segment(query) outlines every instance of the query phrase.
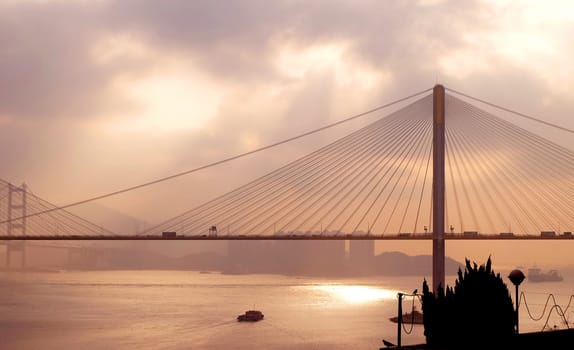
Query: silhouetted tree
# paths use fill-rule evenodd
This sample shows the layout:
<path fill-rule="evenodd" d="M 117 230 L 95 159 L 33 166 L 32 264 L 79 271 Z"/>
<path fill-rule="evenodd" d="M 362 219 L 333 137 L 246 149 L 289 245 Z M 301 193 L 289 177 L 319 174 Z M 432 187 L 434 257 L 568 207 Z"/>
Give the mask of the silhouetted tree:
<path fill-rule="evenodd" d="M 439 288 L 436 296 L 430 291 L 426 280 L 423 281 L 423 291 L 422 302 L 424 329 L 427 344 L 435 346 L 444 346 L 458 348 L 491 347 L 508 341 L 514 333 L 514 310 L 509 291 L 499 274 L 495 274 L 491 267 L 491 261 L 490 256 L 487 263 L 479 267 L 475 262 L 472 267 L 470 261 L 466 258 L 466 267 L 464 273 L 459 269 L 454 289 L 447 286 L 445 294 L 444 288 Z"/>

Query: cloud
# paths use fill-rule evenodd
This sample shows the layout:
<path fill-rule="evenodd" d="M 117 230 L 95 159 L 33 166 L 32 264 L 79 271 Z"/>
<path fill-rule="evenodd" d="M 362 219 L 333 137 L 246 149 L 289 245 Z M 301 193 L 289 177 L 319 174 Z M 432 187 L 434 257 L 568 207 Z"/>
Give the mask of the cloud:
<path fill-rule="evenodd" d="M 104 1 L 79 1 L 7 2 L 0 6 L 0 156 L 5 178 L 40 183 L 41 193 L 65 202 L 144 181 L 211 162 L 312 129 L 434 85 L 435 81 L 480 97 L 562 123 L 574 112 L 574 103 L 568 90 L 574 76 L 567 59 L 573 52 L 569 34 L 573 31 L 570 19 L 558 11 L 535 13 L 517 5 L 507 7 L 484 1 L 263 1 L 108 0 Z M 163 215 L 180 211 L 225 189 L 229 189 L 304 154 L 351 129 L 343 128 L 286 146 L 234 166 L 196 177 L 163 190 L 165 194 L 148 195 L 155 201 L 173 194 L 187 194 L 170 204 Z M 58 190 L 63 174 L 73 174 L 66 191 Z M 144 207 L 145 201 L 132 199 L 132 206 Z M 231 179 L 223 180 L 230 173 L 237 175 Z M 549 28 L 550 19 L 559 19 Z"/>
<path fill-rule="evenodd" d="M 99 32 L 99 28 L 94 28 L 95 14 L 91 12 L 99 10 L 81 5 L 81 4 L 67 3 L 40 4 L 28 3 L 9 3 L 0 7 L 0 40 L 2 47 L 0 54 L 0 78 L 3 82 L 0 97 L 0 114 L 21 118 L 49 118 L 55 116 L 65 116 L 79 118 L 94 114 L 113 103 L 114 97 L 108 94 L 106 90 L 107 79 L 112 72 L 107 68 L 92 64 L 89 55 L 89 44 Z"/>

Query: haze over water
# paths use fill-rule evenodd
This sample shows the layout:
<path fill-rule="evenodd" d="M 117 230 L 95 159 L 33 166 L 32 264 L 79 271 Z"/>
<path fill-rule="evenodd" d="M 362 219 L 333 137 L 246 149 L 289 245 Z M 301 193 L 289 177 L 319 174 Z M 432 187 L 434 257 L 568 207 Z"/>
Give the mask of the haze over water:
<path fill-rule="evenodd" d="M 382 346 L 382 338 L 396 343 L 396 325 L 388 320 L 397 313 L 397 291 L 409 293 L 415 288 L 421 289 L 423 277 L 388 277 L 353 279 L 300 278 L 270 275 L 224 275 L 217 273 L 206 274 L 183 271 L 97 271 L 93 272 L 27 273 L 2 273 L 0 281 L 0 348 L 5 349 L 203 349 L 294 349 L 374 349 Z M 523 284 L 531 310 L 537 317 L 541 312 L 547 292 L 554 292 L 563 308 L 572 290 L 574 276 L 567 275 L 564 283 Z M 236 316 L 251 308 L 262 310 L 266 319 L 256 323 L 241 323 L 236 321 Z M 415 326 L 412 335 L 403 334 L 403 344 L 424 343 L 423 326 Z M 538 331 L 544 323 L 529 321 L 523 308 L 521 316 L 521 331 Z M 410 311 L 412 300 L 406 298 L 403 308 Z M 452 284 L 455 276 L 448 276 L 447 283 Z M 552 316 L 550 325 L 559 322 Z M 572 321 L 574 317 L 570 308 L 568 315 Z"/>

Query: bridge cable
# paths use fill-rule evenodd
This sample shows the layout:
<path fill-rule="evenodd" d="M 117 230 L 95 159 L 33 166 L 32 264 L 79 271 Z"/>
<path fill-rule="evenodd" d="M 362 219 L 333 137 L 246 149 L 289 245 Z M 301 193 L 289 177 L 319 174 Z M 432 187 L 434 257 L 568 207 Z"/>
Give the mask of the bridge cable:
<path fill-rule="evenodd" d="M 402 228 L 406 218 L 410 204 L 414 194 L 417 187 L 418 181 L 420 178 L 421 169 L 425 168 L 425 175 L 423 179 L 423 185 L 422 187 L 424 191 L 424 184 L 426 181 L 426 173 L 428 172 L 430 155 L 432 151 L 432 142 L 429 140 L 427 140 L 427 150 L 423 149 L 419 155 L 420 159 L 419 162 L 423 162 L 418 168 L 413 185 L 412 185 L 408 200 L 399 225 L 397 233 L 402 233 Z M 414 228 L 412 231 L 413 235 L 416 231 L 418 216 L 418 209 L 415 217 L 415 221 Z M 422 201 L 422 195 L 418 202 L 419 209 Z M 425 158 L 427 161 L 425 166 L 427 167 L 423 166 Z M 430 131 L 428 135 L 431 135 Z"/>
<path fill-rule="evenodd" d="M 492 177 L 490 176 L 479 176 L 479 180 L 486 182 L 486 186 L 480 186 L 484 190 L 482 191 L 488 198 L 488 203 L 491 203 L 493 210 L 498 216 L 498 222 L 505 223 L 505 219 L 502 215 L 502 211 L 498 205 L 498 200 L 495 200 L 491 193 L 490 189 L 496 188 L 497 184 L 493 182 Z M 485 173 L 488 175 L 488 172 L 485 172 L 484 164 L 484 159 L 483 152 L 472 152 L 474 151 L 470 146 L 467 139 L 470 137 L 460 137 L 459 139 L 462 152 L 464 152 L 468 155 L 475 153 L 479 155 L 477 159 L 471 162 L 473 169 L 476 174 Z M 458 98 L 457 101 L 453 101 L 451 104 L 454 110 L 456 111 L 462 107 L 457 104 Z M 464 110 L 459 113 L 463 114 Z M 494 227 L 496 225 L 491 225 Z M 450 95 L 449 98 L 450 101 Z"/>
<path fill-rule="evenodd" d="M 528 193 L 524 193 L 517 182 L 522 182 L 522 178 L 512 179 L 506 174 L 511 166 L 509 162 L 499 156 L 497 152 L 490 152 L 492 161 L 492 163 L 498 166 L 500 170 L 491 173 L 497 178 L 497 183 L 506 184 L 505 190 L 509 192 L 511 198 L 515 205 L 519 208 L 535 228 L 537 226 L 533 215 L 521 204 L 525 199 L 529 202 L 526 208 L 532 207 L 536 203 L 533 203 L 531 198 Z M 485 136 L 487 131 L 491 136 L 493 131 L 487 127 L 483 127 L 483 128 L 475 126 L 475 133 L 477 134 L 483 132 L 482 136 L 470 138 L 471 139 L 476 139 L 476 143 L 486 148 L 485 140 L 486 140 L 492 137 Z M 471 105 L 472 110 L 470 115 L 475 117 L 475 120 L 479 121 L 479 126 L 487 122 L 484 117 L 480 118 L 479 111 Z M 502 135 L 495 140 L 498 142 L 506 143 L 509 135 Z M 515 193 L 518 193 L 518 198 L 515 197 Z M 507 168 L 501 168 L 504 164 Z M 492 147 L 492 142 L 488 145 Z"/>
<path fill-rule="evenodd" d="M 365 116 L 426 93 L 432 90 L 432 88 L 424 90 L 371 109 L 336 122 L 324 126 L 280 141 L 246 152 L 211 163 L 189 170 L 164 177 L 138 185 L 111 192 L 86 199 L 40 212 L 25 216 L 28 217 L 41 215 L 45 213 L 68 208 L 114 196 L 139 189 L 184 176 L 189 174 L 225 163 L 284 144 L 319 132 L 336 126 L 359 118 Z M 17 220 L 22 218 L 15 218 L 11 220 L 0 221 L 1 224 L 11 221 Z"/>
<path fill-rule="evenodd" d="M 423 183 L 421 189 L 421 193 L 419 199 L 419 203 L 417 209 L 417 213 L 415 219 L 413 230 L 412 232 L 415 233 L 417 232 L 417 228 L 419 216 L 420 213 L 424 195 L 424 191 L 430 166 L 430 161 L 432 157 L 432 144 L 429 148 L 426 165 L 424 178 Z M 432 206 L 432 194 L 431 196 L 430 201 Z"/>
<path fill-rule="evenodd" d="M 397 139 L 400 139 L 401 137 L 400 133 L 397 137 Z M 331 224 L 328 224 L 327 227 L 330 227 Z M 405 131 L 408 131 L 407 127 L 406 129 L 405 127 Z M 292 203 L 295 201 L 290 202 Z M 407 106 L 406 108 L 408 108 Z M 284 228 L 286 228 L 285 226 Z M 363 156 L 364 158 L 364 155 Z"/>
<path fill-rule="evenodd" d="M 397 164 L 398 158 L 394 157 L 393 162 L 385 172 L 385 175 L 381 176 L 376 183 L 375 187 L 372 188 L 362 201 L 360 206 L 362 206 L 367 200 L 371 195 L 371 194 L 381 183 L 387 174 L 393 169 L 387 181 L 372 201 L 368 208 L 363 215 L 360 220 L 356 223 L 355 227 L 352 231 L 354 233 L 363 222 L 375 204 L 389 184 L 394 177 L 398 170 L 402 165 L 406 159 L 405 156 L 409 154 L 413 149 L 414 143 L 410 142 L 408 148 L 409 149 L 402 148 L 399 158 L 401 158 L 399 165 L 395 166 Z M 412 132 L 408 135 L 413 137 L 421 135 L 422 129 L 417 126 L 417 128 L 413 128 Z M 339 233 L 351 218 L 351 215 L 341 227 L 338 231 Z M 412 140 L 412 138 L 405 137 L 403 140 Z M 422 122 L 417 123 L 422 125 Z M 378 215 L 375 220 L 375 222 L 378 218 Z M 383 207 L 387 204 L 385 203 Z M 413 133 L 416 131 L 416 134 Z M 356 212 L 357 210 L 353 211 Z"/>
<path fill-rule="evenodd" d="M 569 192 L 567 189 L 559 187 L 552 181 L 547 181 L 543 176 L 549 175 L 541 170 L 545 168 L 540 166 L 546 164 L 546 168 L 554 168 L 550 162 L 552 152 L 546 152 L 548 147 L 527 147 L 519 142 L 516 137 L 507 135 L 502 135 L 498 139 L 519 151 L 513 151 L 513 154 L 524 154 L 524 149 L 529 148 L 529 157 L 523 160 L 531 163 L 529 173 L 524 173 L 523 167 L 518 167 L 513 164 L 516 162 L 506 162 L 508 166 L 512 167 L 523 174 L 519 180 L 529 187 L 536 187 L 538 191 L 530 191 L 534 201 L 532 204 L 539 208 L 542 202 L 552 201 L 552 205 L 548 202 L 550 214 L 556 219 L 563 221 L 565 217 L 571 217 L 572 212 L 569 208 L 569 204 L 562 199 L 565 190 Z M 503 125 L 495 125 L 491 123 L 504 123 L 498 118 L 494 119 L 490 116 L 489 126 L 488 130 L 492 133 L 500 133 L 500 130 L 504 130 Z M 514 133 L 516 128 L 520 132 L 527 132 L 511 124 L 507 128 L 513 128 L 508 131 Z M 551 220 L 542 212 L 538 211 L 544 221 L 551 224 Z M 523 177 L 533 179 L 535 183 L 526 184 L 522 178 Z M 524 142 L 534 142 L 529 138 L 524 138 L 523 134 L 521 137 Z M 562 179 L 568 179 L 567 174 L 563 174 Z M 536 158 L 536 163 L 533 163 L 534 159 L 532 157 Z M 547 195 L 553 198 L 548 200 Z M 533 135 L 536 139 L 538 136 Z M 483 111 L 480 113 L 487 113 Z"/>
<path fill-rule="evenodd" d="M 469 95 L 450 88 L 446 88 L 446 90 L 476 101 L 483 103 L 490 106 L 516 115 L 533 121 L 565 131 L 574 134 L 574 130 L 551 123 L 531 116 L 501 106 L 478 98 L 473 97 Z"/>
<path fill-rule="evenodd" d="M 364 204 L 373 192 L 389 172 L 394 164 L 396 164 L 398 158 L 397 157 L 401 155 L 405 152 L 405 149 L 399 147 L 399 142 L 393 145 L 393 152 L 390 156 L 393 161 L 390 167 L 386 169 L 384 173 L 375 184 L 368 192 L 343 223 L 336 231 L 338 235 L 349 222 L 351 219 Z M 372 207 L 374 202 L 373 202 L 351 232 L 355 232 L 364 220 L 366 215 L 370 211 Z M 356 195 L 353 200 L 369 186 L 376 177 L 372 177 L 362 188 Z M 403 135 L 400 135 L 399 140 L 405 140 L 409 139 L 408 136 L 413 134 L 414 128 L 410 130 L 406 130 L 407 133 Z M 381 168 L 377 173 L 379 175 L 384 168 Z M 386 162 L 385 164 L 388 164 L 390 160 L 385 158 Z M 348 205 L 353 202 L 352 201 L 347 203 Z"/>
<path fill-rule="evenodd" d="M 360 149 L 361 144 L 353 141 L 350 147 L 342 148 L 343 152 L 334 153 L 335 158 L 332 158 L 333 155 L 329 156 L 330 159 L 336 160 L 336 161 L 321 159 L 319 161 L 319 168 L 312 169 L 314 175 L 310 177 L 308 176 L 308 172 L 298 174 L 298 178 L 302 179 L 294 183 L 287 183 L 284 191 L 278 193 L 274 190 L 275 195 L 270 197 L 267 192 L 263 192 L 262 195 L 266 199 L 255 210 L 262 208 L 268 213 L 267 217 L 273 216 L 278 211 L 276 210 L 283 211 L 280 209 L 275 209 L 278 205 L 274 205 L 270 210 L 268 205 L 284 194 L 286 190 L 292 190 L 292 188 L 306 189 L 314 183 L 321 184 L 325 182 L 325 177 L 331 176 L 335 173 L 334 168 L 338 168 L 353 154 L 355 149 Z M 284 208 L 286 208 L 296 200 L 287 201 L 287 199 L 291 198 L 297 193 L 293 192 L 285 198 L 278 200 L 279 204 L 285 204 Z M 267 218 L 263 218 L 259 221 L 263 222 L 267 221 Z M 250 225 L 252 221 L 241 225 Z M 251 229 L 254 230 L 258 224 Z M 368 138 L 361 138 L 363 141 Z M 290 212 L 285 210 L 285 213 Z M 256 215 L 258 218 L 260 215 Z"/>
<path fill-rule="evenodd" d="M 426 128 L 421 130 L 421 131 L 425 132 L 420 135 L 421 137 L 415 138 L 418 142 L 415 147 L 405 166 L 402 167 L 401 174 L 399 175 L 397 180 L 394 184 L 392 189 L 386 198 L 384 203 L 379 210 L 373 221 L 373 226 L 375 226 L 378 220 L 386 205 L 391 198 L 397 186 L 401 181 L 407 168 L 412 162 L 412 166 L 410 167 L 410 171 L 398 196 L 398 198 L 402 198 L 403 193 L 405 188 L 407 184 L 410 179 L 413 172 L 416 164 L 413 160 L 415 158 L 420 158 L 420 153 L 423 148 L 425 138 L 422 137 L 426 134 L 428 139 L 429 131 L 433 130 L 432 129 L 432 125 L 429 121 L 425 123 Z M 387 232 L 388 227 L 392 220 L 394 214 L 399 203 L 399 200 L 396 200 L 392 210 L 391 211 L 382 232 L 383 234 Z M 408 200 L 406 205 L 410 204 Z"/>
<path fill-rule="evenodd" d="M 498 190 L 499 186 L 509 179 L 504 175 L 505 180 L 500 180 L 498 174 L 504 174 L 504 169 L 499 170 L 491 164 L 495 164 L 499 165 L 507 163 L 497 157 L 496 158 L 496 153 L 488 152 L 483 152 L 484 156 L 488 158 L 485 163 L 488 168 L 493 171 L 488 172 L 496 178 L 494 190 L 497 192 L 499 198 L 503 201 L 513 214 L 511 207 L 506 200 L 507 196 Z M 479 121 L 479 124 L 474 126 L 472 135 L 476 135 L 480 133 L 480 137 L 468 137 L 467 141 L 471 146 L 473 145 L 487 151 L 489 150 L 485 141 L 485 140 L 490 138 L 483 129 L 482 120 L 477 118 L 476 111 L 472 112 L 469 116 L 473 118 L 472 120 Z M 527 214 L 522 206 L 520 201 L 516 200 L 512 191 L 510 197 L 515 206 L 516 206 L 530 219 L 531 217 Z M 523 226 L 522 221 L 515 215 L 513 215 L 523 229 L 527 231 L 525 226 Z M 488 146 L 492 147 L 492 142 L 488 142 Z M 494 154 L 495 156 L 488 157 L 487 154 Z M 506 185 L 505 190 L 511 189 Z"/>

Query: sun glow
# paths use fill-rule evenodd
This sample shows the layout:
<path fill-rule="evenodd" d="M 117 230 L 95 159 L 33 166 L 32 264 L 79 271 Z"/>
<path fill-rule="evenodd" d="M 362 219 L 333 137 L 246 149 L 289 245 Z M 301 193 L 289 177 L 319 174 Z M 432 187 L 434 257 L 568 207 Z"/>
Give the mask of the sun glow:
<path fill-rule="evenodd" d="M 216 87 L 208 80 L 195 72 L 185 71 L 181 72 L 175 71 L 162 74 L 152 75 L 136 81 L 120 81 L 117 86 L 124 94 L 130 98 L 135 107 L 132 112 L 115 118 L 108 128 L 118 132 L 167 132 L 188 129 L 197 129 L 203 127 L 217 114 L 219 106 L 224 94 L 222 90 Z"/>
<path fill-rule="evenodd" d="M 396 298 L 397 292 L 385 289 L 366 286 L 336 285 L 321 285 L 315 287 L 316 290 L 327 293 L 329 295 L 346 302 L 355 304 L 360 303 L 366 303 L 379 300 L 390 299 Z"/>

